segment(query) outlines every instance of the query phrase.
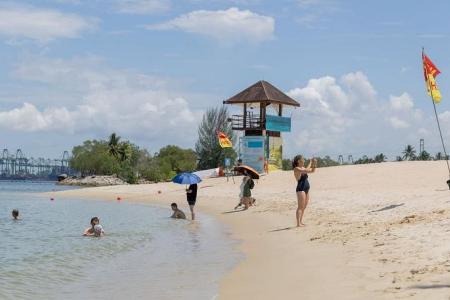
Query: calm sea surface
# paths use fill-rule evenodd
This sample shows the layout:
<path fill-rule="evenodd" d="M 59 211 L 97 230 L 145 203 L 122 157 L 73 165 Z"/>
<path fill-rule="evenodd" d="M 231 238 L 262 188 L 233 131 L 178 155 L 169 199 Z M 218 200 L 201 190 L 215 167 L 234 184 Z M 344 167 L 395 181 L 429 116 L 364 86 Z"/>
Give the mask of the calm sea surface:
<path fill-rule="evenodd" d="M 237 263 L 241 256 L 234 248 L 236 243 L 230 239 L 225 228 L 208 215 L 199 214 L 196 222 L 169 219 L 170 210 L 145 205 L 131 204 L 126 202 L 90 201 L 75 199 L 50 199 L 37 193 L 55 190 L 68 189 L 51 183 L 9 182 L 0 182 L 0 299 L 180 299 L 215 299 L 220 278 Z M 107 235 L 101 238 L 81 237 L 92 216 L 98 216 Z M 21 220 L 15 221 L 11 219 L 11 209 L 19 208 Z"/>

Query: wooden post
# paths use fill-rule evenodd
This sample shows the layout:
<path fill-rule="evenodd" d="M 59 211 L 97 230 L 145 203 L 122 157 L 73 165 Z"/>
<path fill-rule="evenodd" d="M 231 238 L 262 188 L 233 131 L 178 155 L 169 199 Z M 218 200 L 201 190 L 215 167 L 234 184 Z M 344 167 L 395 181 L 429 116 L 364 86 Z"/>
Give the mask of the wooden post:
<path fill-rule="evenodd" d="M 260 124 L 261 130 L 265 130 L 266 129 L 265 124 L 266 126 L 266 103 L 262 103 L 264 102 L 260 103 Z"/>
<path fill-rule="evenodd" d="M 247 104 L 245 103 L 244 102 L 243 118 L 243 130 L 245 131 L 246 129 L 247 113 Z M 245 134 L 245 132 L 243 133 Z"/>
<path fill-rule="evenodd" d="M 279 116 L 282 116 L 282 108 L 283 108 L 282 104 L 279 104 Z"/>

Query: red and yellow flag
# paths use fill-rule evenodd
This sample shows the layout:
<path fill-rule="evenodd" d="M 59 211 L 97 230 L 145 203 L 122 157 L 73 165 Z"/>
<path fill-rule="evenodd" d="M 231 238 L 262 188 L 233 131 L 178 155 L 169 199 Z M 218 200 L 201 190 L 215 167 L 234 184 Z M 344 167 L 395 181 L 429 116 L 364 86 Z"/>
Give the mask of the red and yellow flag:
<path fill-rule="evenodd" d="M 232 143 L 226 134 L 222 132 L 218 131 L 217 132 L 218 138 L 220 146 L 223 148 L 233 148 Z"/>
<path fill-rule="evenodd" d="M 422 54 L 423 63 L 424 79 L 425 79 L 428 93 L 431 97 L 433 99 L 434 103 L 440 103 L 441 101 L 441 94 L 436 83 L 435 78 L 436 76 L 440 74 L 439 70 L 429 58 L 423 53 Z"/>

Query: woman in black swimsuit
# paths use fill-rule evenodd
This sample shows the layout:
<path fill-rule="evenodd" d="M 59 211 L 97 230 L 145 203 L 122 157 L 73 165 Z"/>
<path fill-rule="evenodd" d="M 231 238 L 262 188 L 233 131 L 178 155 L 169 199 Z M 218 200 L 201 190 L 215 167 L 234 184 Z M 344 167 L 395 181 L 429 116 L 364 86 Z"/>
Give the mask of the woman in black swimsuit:
<path fill-rule="evenodd" d="M 297 227 L 304 226 L 303 221 L 302 223 L 304 213 L 309 201 L 309 193 L 310 185 L 308 179 L 308 173 L 313 173 L 316 168 L 317 161 L 314 157 L 310 161 L 308 167 L 304 168 L 304 158 L 300 155 L 296 155 L 293 160 L 293 169 L 295 178 L 297 182 L 296 193 L 297 194 L 298 206 L 296 212 Z"/>
<path fill-rule="evenodd" d="M 187 201 L 188 203 L 190 208 L 192 221 L 193 220 L 195 220 L 194 205 L 195 207 L 197 196 L 197 188 L 198 188 L 197 184 L 191 184 L 187 190 L 186 189 Z"/>

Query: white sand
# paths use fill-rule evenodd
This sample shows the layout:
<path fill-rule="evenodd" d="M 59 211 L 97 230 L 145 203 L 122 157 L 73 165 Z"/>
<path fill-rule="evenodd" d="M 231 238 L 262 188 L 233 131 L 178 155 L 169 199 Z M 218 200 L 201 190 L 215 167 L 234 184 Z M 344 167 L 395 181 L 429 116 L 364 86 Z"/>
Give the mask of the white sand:
<path fill-rule="evenodd" d="M 240 178 L 236 178 L 236 184 L 223 178 L 205 180 L 200 186 L 197 208 L 218 217 L 222 221 L 231 226 L 233 237 L 242 241 L 240 248 L 247 258 L 223 278 L 220 290 L 219 299 L 428 299 L 450 299 L 450 193 L 446 184 L 447 176 L 445 161 L 435 162 L 403 162 L 323 168 L 310 176 L 311 188 L 311 201 L 305 215 L 306 228 L 294 228 L 296 207 L 295 182 L 292 172 L 277 172 L 261 178 L 254 189 L 257 206 L 243 212 L 223 213 L 233 209 L 238 200 Z M 188 211 L 183 186 L 167 183 L 150 185 L 101 187 L 52 193 L 52 197 L 75 197 L 108 199 L 115 200 L 118 195 L 125 201 L 136 201 L 148 203 L 169 205 L 172 201 L 178 202 L 184 210 Z"/>

